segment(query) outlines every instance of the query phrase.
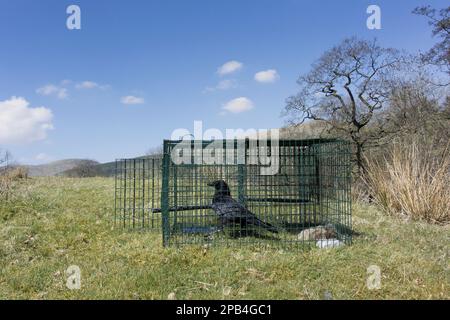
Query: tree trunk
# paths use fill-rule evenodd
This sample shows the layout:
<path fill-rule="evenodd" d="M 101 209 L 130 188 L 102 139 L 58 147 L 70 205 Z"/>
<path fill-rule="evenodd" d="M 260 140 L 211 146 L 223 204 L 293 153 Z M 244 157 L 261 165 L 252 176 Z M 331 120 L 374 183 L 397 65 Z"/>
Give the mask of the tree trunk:
<path fill-rule="evenodd" d="M 361 142 L 357 141 L 355 141 L 356 145 L 356 153 L 355 151 L 356 158 L 357 170 L 358 176 L 361 176 L 365 171 L 365 167 L 363 157 L 363 145 Z"/>

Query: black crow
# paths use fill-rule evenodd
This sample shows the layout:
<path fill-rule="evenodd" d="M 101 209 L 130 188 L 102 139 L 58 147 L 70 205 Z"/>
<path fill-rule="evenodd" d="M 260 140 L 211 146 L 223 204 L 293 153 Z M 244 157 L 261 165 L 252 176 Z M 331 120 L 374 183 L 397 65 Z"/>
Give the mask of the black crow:
<path fill-rule="evenodd" d="M 264 228 L 273 233 L 278 233 L 277 229 L 269 223 L 264 222 L 238 202 L 232 198 L 229 187 L 224 180 L 218 180 L 208 183 L 208 186 L 215 187 L 215 193 L 213 198 L 211 207 L 219 217 L 221 226 L 233 224 L 239 224 L 242 228 L 246 228 L 247 225 L 251 225 Z"/>

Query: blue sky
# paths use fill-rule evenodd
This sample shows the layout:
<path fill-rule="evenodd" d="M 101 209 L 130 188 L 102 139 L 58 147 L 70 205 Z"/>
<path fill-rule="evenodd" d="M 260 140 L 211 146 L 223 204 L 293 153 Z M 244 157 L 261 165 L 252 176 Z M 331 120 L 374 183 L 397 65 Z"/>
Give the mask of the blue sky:
<path fill-rule="evenodd" d="M 158 145 L 177 128 L 193 129 L 193 120 L 202 120 L 204 128 L 277 128 L 285 123 L 280 115 L 287 97 L 296 92 L 296 80 L 323 52 L 347 37 L 355 35 L 364 38 L 377 37 L 383 46 L 391 46 L 411 52 L 425 51 L 435 43 L 425 18 L 410 14 L 415 6 L 427 4 L 440 8 L 448 5 L 448 1 L 367 1 L 361 0 L 269 1 L 265 0 L 167 1 L 126 1 L 0 0 L 0 125 L 0 148 L 8 148 L 17 160 L 24 163 L 37 163 L 66 158 L 89 158 L 104 162 L 143 154 L 149 148 Z M 381 7 L 382 30 L 369 30 L 366 26 L 366 9 L 371 3 Z M 81 9 L 81 30 L 67 30 L 66 25 L 66 7 L 76 3 Z M 231 61 L 224 70 L 233 71 L 222 75 L 217 69 Z"/>

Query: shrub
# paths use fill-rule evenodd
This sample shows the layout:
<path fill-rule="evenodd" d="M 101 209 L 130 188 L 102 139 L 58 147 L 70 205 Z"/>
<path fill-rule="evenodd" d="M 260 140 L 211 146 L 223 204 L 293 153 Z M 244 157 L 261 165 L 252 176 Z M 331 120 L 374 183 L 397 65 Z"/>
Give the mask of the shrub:
<path fill-rule="evenodd" d="M 368 166 L 365 181 L 374 200 L 387 212 L 391 214 L 404 216 L 414 220 L 424 220 L 432 223 L 445 224 L 450 222 L 450 145 L 444 148 L 437 148 L 430 144 L 423 144 L 414 141 L 410 143 L 394 143 L 388 150 L 387 154 L 377 159 L 367 159 Z"/>
<path fill-rule="evenodd" d="M 14 180 L 27 179 L 28 177 L 28 169 L 24 167 L 16 167 L 8 171 L 7 175 L 8 175 L 10 179 Z"/>
<path fill-rule="evenodd" d="M 28 171 L 26 168 L 22 167 L 16 167 L 12 168 L 9 168 L 5 170 L 4 169 L 0 175 L 0 197 L 2 197 L 8 199 L 9 196 L 13 187 L 14 183 L 20 180 L 27 179 L 28 177 Z"/>

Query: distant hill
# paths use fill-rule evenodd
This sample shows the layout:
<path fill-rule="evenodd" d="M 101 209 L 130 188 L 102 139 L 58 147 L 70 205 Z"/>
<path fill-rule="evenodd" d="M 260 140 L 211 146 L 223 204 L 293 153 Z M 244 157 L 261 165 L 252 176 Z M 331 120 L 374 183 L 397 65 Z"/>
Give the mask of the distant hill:
<path fill-rule="evenodd" d="M 28 165 L 22 166 L 28 169 L 29 176 L 55 176 L 60 175 L 64 172 L 72 169 L 78 166 L 87 164 L 90 165 L 98 165 L 99 163 L 95 161 L 91 160 L 81 159 L 67 159 L 51 162 L 46 164 L 38 165 Z"/>
<path fill-rule="evenodd" d="M 101 176 L 109 177 L 110 176 L 114 176 L 115 174 L 116 165 L 115 161 L 111 162 L 110 162 L 99 164 L 95 166 L 96 174 L 96 175 Z M 150 155 L 135 157 L 135 159 L 156 158 L 162 158 L 162 155 L 158 155 L 156 154 L 154 155 Z"/>
<path fill-rule="evenodd" d="M 103 163 L 88 164 L 88 168 L 83 168 L 88 171 L 89 171 L 88 175 L 95 176 L 111 177 L 115 175 L 116 164 L 115 160 L 111 162 Z M 86 164 L 81 164 L 69 169 L 64 171 L 58 174 L 64 176 L 75 177 L 80 175 L 80 167 L 86 167 Z M 160 155 L 149 155 L 145 156 L 140 156 L 134 159 L 142 159 L 152 157 L 163 157 Z"/>
<path fill-rule="evenodd" d="M 79 159 L 66 159 L 39 165 L 20 165 L 27 169 L 30 177 L 47 176 L 60 176 L 75 177 L 80 176 L 80 171 L 87 174 L 89 176 L 102 176 L 107 177 L 114 176 L 116 165 L 114 160 L 113 162 L 101 163 L 93 160 Z M 149 156 L 142 156 L 140 157 L 136 157 L 136 159 L 141 159 Z"/>
<path fill-rule="evenodd" d="M 97 173 L 97 175 L 107 177 L 114 176 L 115 174 L 115 162 L 106 162 L 108 163 L 104 163 L 96 165 L 95 169 Z"/>
<path fill-rule="evenodd" d="M 72 168 L 68 170 L 62 171 L 59 175 L 63 176 L 72 177 L 78 177 L 84 172 L 88 176 L 98 176 L 109 177 L 115 175 L 115 162 L 109 162 L 107 163 L 83 163 Z"/>
<path fill-rule="evenodd" d="M 280 139 L 304 139 L 323 138 L 327 138 L 331 135 L 326 131 L 331 128 L 327 124 L 319 122 L 309 121 L 309 122 L 301 124 L 283 127 L 284 128 L 280 128 Z"/>

